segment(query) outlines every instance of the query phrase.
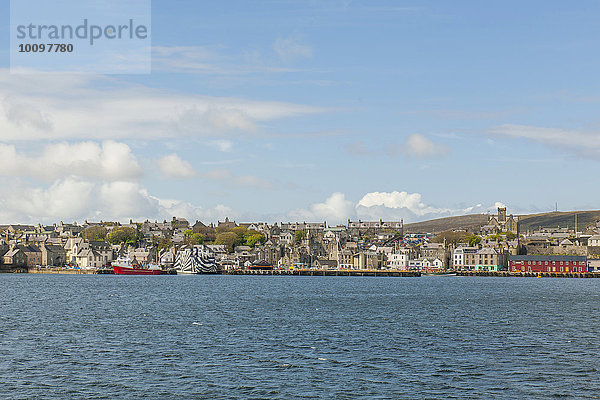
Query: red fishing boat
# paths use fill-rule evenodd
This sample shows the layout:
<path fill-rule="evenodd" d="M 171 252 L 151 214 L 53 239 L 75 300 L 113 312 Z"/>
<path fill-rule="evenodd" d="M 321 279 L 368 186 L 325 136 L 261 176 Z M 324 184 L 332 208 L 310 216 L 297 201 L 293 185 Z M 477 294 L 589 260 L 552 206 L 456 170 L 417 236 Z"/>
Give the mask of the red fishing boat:
<path fill-rule="evenodd" d="M 134 275 L 158 275 L 162 274 L 162 269 L 157 264 L 151 263 L 144 265 L 134 262 L 128 258 L 119 258 L 112 263 L 113 268 L 115 274 Z"/>

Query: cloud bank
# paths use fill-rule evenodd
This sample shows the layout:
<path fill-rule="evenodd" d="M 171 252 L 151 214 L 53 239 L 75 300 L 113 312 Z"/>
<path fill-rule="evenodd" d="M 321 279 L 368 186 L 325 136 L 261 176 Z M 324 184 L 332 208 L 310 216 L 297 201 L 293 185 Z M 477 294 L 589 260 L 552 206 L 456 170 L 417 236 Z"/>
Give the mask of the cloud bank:
<path fill-rule="evenodd" d="M 46 145 L 40 154 L 27 154 L 18 150 L 14 145 L 0 144 L 0 176 L 24 177 L 24 176 L 46 181 L 68 176 L 83 178 L 110 180 L 130 180 L 142 177 L 143 171 L 128 145 L 112 141 L 105 141 L 100 144 L 95 142 L 63 143 Z"/>
<path fill-rule="evenodd" d="M 479 204 L 472 206 L 460 208 L 442 208 L 427 204 L 423 202 L 421 194 L 396 191 L 392 192 L 374 192 L 366 193 L 357 203 L 347 200 L 343 193 L 336 192 L 321 203 L 315 203 L 304 209 L 291 211 L 288 215 L 290 220 L 307 221 L 326 221 L 330 224 L 345 223 L 347 219 L 376 220 L 380 219 L 397 221 L 402 219 L 406 222 L 415 222 L 432 219 L 453 216 L 477 213 L 495 212 L 497 207 L 502 203 L 486 206 Z"/>
<path fill-rule="evenodd" d="M 548 147 L 575 155 L 579 155 L 597 158 L 600 154 L 600 131 L 593 131 L 571 130 L 520 125 L 505 124 L 489 130 L 489 134 L 498 137 L 506 137 L 524 139 L 539 143 Z"/>
<path fill-rule="evenodd" d="M 0 141 L 115 139 L 135 138 L 143 140 L 178 137 L 199 137 L 220 138 L 244 134 L 260 134 L 266 122 L 280 119 L 327 112 L 322 108 L 286 102 L 253 100 L 240 98 L 179 94 L 125 83 L 104 77 L 63 75 L 55 74 L 9 75 L 6 69 L 0 69 Z M 220 142 L 221 148 L 225 150 L 229 148 L 226 142 Z"/>

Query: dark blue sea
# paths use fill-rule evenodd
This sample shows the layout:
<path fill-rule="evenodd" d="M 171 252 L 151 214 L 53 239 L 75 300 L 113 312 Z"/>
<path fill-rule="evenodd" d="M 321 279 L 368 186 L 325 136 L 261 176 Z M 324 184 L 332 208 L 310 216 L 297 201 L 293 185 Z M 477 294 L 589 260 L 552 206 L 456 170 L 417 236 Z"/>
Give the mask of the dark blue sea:
<path fill-rule="evenodd" d="M 416 278 L 197 276 L 72 276 L 0 274 L 0 399 L 469 399 L 572 399 L 600 398 L 600 279 L 424 277 Z"/>

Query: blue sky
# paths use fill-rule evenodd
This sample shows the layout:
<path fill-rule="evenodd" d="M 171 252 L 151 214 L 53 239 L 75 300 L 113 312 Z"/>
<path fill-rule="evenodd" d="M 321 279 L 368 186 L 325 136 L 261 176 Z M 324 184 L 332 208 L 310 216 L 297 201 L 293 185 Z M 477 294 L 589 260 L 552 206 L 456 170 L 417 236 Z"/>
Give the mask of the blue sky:
<path fill-rule="evenodd" d="M 497 2 L 463 1 L 152 1 L 152 74 L 144 75 L 9 74 L 9 1 L 2 0 L 0 46 L 0 180 L 5 192 L 0 202 L 0 218 L 6 222 L 147 218 L 161 219 L 176 215 L 210 222 L 229 216 L 240 221 L 326 220 L 333 224 L 349 218 L 422 220 L 435 217 L 493 210 L 499 201 L 515 214 L 551 210 L 557 201 L 560 209 L 598 209 L 600 188 L 592 183 L 600 156 L 598 23 L 600 3 L 585 0 L 574 5 L 560 1 Z"/>

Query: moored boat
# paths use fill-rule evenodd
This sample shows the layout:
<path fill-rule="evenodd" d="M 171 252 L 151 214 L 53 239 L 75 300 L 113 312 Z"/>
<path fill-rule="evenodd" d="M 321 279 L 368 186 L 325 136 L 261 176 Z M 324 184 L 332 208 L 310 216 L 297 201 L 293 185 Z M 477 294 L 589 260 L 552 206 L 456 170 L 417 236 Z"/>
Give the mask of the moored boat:
<path fill-rule="evenodd" d="M 200 245 L 196 245 L 194 246 L 181 248 L 178 253 L 175 262 L 175 269 L 178 274 L 220 274 L 221 270 L 215 261 L 215 257 L 213 251 L 208 246 Z"/>
<path fill-rule="evenodd" d="M 128 258 L 119 258 L 112 263 L 113 268 L 115 274 L 132 275 L 158 275 L 162 274 L 162 269 L 157 264 L 151 263 L 145 265 L 135 262 Z"/>
<path fill-rule="evenodd" d="M 449 271 L 447 272 L 424 272 L 423 271 L 422 276 L 457 276 L 456 272 Z"/>

